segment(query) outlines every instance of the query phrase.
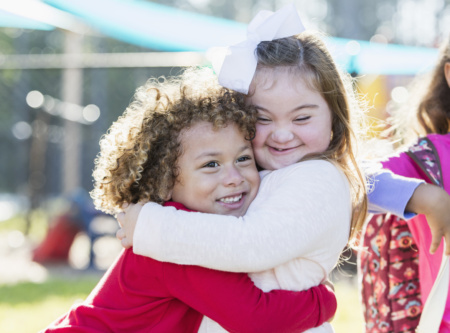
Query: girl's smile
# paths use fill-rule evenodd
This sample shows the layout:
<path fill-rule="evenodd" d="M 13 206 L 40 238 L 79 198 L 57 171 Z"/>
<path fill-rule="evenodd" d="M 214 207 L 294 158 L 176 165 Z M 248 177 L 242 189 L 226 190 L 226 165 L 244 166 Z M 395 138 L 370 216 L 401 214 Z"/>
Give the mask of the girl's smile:
<path fill-rule="evenodd" d="M 331 135 L 331 112 L 326 102 L 319 92 L 311 88 L 299 74 L 289 73 L 286 69 L 268 70 L 262 75 L 272 78 L 254 83 L 255 91 L 249 101 L 258 109 L 258 120 L 256 126 L 256 135 L 252 143 L 257 164 L 264 169 L 275 170 L 298 162 L 307 154 L 324 152 L 329 146 Z"/>
<path fill-rule="evenodd" d="M 268 146 L 269 149 L 273 150 L 272 154 L 278 154 L 289 153 L 293 151 L 295 149 L 300 147 L 300 145 L 297 146 L 289 148 L 279 148 Z"/>

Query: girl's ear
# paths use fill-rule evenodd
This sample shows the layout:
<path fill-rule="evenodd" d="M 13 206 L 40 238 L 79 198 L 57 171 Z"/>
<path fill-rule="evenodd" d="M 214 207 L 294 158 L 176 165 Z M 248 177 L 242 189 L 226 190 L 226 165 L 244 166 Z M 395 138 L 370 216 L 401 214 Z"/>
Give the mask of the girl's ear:
<path fill-rule="evenodd" d="M 447 83 L 450 88 L 450 62 L 446 62 L 444 68 L 444 72 Z"/>

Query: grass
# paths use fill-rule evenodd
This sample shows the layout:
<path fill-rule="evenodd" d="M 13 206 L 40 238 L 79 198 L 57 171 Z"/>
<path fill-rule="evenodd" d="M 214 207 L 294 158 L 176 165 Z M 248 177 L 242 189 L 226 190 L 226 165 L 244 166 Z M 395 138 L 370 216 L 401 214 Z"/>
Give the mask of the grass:
<path fill-rule="evenodd" d="M 88 274 L 87 275 L 68 279 L 52 278 L 43 283 L 38 284 L 32 283 L 21 283 L 11 286 L 0 286 L 0 332 L 7 333 L 25 333 L 36 332 L 44 328 L 61 315 L 68 311 L 72 305 L 85 299 L 98 281 L 101 276 Z M 363 323 L 360 309 L 357 289 L 353 284 L 346 281 L 336 283 L 336 293 L 338 300 L 338 310 L 333 322 L 336 333 L 351 333 L 362 332 Z"/>
<path fill-rule="evenodd" d="M 87 276 L 74 279 L 58 279 L 52 278 L 43 283 L 38 284 L 32 283 L 21 283 L 11 286 L 8 285 L 0 286 L 0 332 L 9 333 L 25 333 L 36 332 L 44 328 L 62 314 L 66 312 L 74 303 L 83 301 L 99 280 L 99 276 Z"/>
<path fill-rule="evenodd" d="M 359 292 L 355 281 L 352 282 L 344 280 L 335 284 L 335 288 L 338 305 L 337 311 L 334 319 L 332 323 L 336 333 L 353 333 L 364 332 L 364 324 L 362 310 L 360 303 Z"/>
<path fill-rule="evenodd" d="M 5 232 L 15 230 L 17 230 L 23 233 L 27 232 L 27 237 L 32 241 L 37 242 L 43 239 L 48 229 L 48 222 L 50 217 L 47 213 L 40 209 L 36 209 L 28 216 L 21 214 L 17 215 L 10 219 L 5 221 L 0 221 L 0 232 Z M 27 218 L 31 220 L 29 230 L 27 230 Z"/>

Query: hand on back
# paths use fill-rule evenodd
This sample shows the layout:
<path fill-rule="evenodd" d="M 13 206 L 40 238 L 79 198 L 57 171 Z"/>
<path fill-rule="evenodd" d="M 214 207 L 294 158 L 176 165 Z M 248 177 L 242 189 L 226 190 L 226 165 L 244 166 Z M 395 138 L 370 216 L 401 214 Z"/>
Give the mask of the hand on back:
<path fill-rule="evenodd" d="M 116 217 L 118 221 L 121 228 L 117 231 L 116 236 L 121 242 L 122 246 L 125 248 L 129 248 L 133 246 L 133 238 L 136 225 L 139 214 L 143 206 L 143 203 L 139 203 L 135 204 L 130 204 L 123 206 L 123 212 L 119 213 Z"/>

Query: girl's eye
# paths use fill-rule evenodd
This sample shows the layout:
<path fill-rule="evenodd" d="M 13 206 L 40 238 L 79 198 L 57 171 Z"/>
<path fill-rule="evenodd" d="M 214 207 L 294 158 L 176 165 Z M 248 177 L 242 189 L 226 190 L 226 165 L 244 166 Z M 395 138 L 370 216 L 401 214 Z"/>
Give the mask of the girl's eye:
<path fill-rule="evenodd" d="M 213 161 L 207 163 L 202 167 L 208 168 L 212 168 L 217 167 L 220 165 L 217 162 Z"/>
<path fill-rule="evenodd" d="M 299 122 L 308 120 L 312 117 L 310 116 L 303 116 L 305 117 L 300 117 L 295 119 L 295 121 Z"/>

